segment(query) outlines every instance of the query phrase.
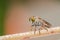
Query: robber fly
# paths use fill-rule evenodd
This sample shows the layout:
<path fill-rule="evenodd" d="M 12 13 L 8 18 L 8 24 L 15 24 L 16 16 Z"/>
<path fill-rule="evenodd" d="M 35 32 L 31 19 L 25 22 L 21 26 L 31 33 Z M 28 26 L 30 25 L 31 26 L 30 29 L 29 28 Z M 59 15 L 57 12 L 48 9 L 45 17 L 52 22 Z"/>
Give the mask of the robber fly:
<path fill-rule="evenodd" d="M 37 29 L 39 31 L 39 35 L 40 33 L 41 27 L 48 31 L 47 27 L 48 28 L 50 28 L 52 25 L 48 22 L 41 18 L 36 16 L 33 16 L 29 18 L 29 22 L 30 21 L 32 25 L 31 26 L 31 32 L 34 28 L 34 35 L 36 32 Z"/>

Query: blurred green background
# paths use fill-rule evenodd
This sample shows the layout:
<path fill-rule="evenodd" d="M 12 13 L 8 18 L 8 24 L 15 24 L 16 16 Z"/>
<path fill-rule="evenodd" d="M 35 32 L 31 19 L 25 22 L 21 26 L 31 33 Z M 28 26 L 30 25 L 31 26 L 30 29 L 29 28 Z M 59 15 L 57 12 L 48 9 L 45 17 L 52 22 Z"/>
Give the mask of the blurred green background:
<path fill-rule="evenodd" d="M 0 0 L 0 36 L 4 35 L 5 34 L 4 31 L 4 27 L 5 29 L 4 24 L 4 19 L 6 11 L 7 8 L 10 2 L 10 0 Z M 22 0 L 23 2 L 23 4 L 25 0 Z M 13 1 L 14 0 L 12 0 L 12 1 Z M 20 0 L 20 1 L 21 1 L 21 0 Z"/>
<path fill-rule="evenodd" d="M 4 0 L 0 0 L 0 35 L 3 35 L 4 33 L 4 19 L 6 7 L 6 2 L 5 4 L 6 1 Z"/>
<path fill-rule="evenodd" d="M 0 0 L 0 36 L 4 35 L 5 33 L 4 21 L 6 13 L 6 9 L 7 10 L 9 5 L 10 5 L 11 2 L 13 2 L 13 0 Z M 27 1 L 25 0 L 16 0 L 17 2 L 24 3 Z"/>

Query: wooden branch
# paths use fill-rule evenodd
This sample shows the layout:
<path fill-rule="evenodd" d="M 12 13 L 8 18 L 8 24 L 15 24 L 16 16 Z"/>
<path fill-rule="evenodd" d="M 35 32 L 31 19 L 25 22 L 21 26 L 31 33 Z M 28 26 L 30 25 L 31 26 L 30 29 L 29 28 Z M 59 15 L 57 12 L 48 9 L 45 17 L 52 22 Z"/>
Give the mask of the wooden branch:
<path fill-rule="evenodd" d="M 52 27 L 54 28 L 49 28 L 48 31 L 44 30 L 41 30 L 41 32 L 40 36 L 37 30 L 35 35 L 33 31 L 22 33 L 14 34 L 2 36 L 0 36 L 0 40 L 25 40 L 30 38 L 39 37 L 37 36 L 42 37 L 52 35 L 60 33 L 60 27 Z"/>

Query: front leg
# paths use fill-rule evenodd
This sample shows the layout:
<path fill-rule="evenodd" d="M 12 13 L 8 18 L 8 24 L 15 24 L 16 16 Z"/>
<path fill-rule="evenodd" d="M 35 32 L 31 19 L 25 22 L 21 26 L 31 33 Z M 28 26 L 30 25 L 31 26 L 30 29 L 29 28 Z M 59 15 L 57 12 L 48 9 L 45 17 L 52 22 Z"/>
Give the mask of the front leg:
<path fill-rule="evenodd" d="M 33 26 L 31 26 L 30 29 L 30 31 L 33 31 Z"/>

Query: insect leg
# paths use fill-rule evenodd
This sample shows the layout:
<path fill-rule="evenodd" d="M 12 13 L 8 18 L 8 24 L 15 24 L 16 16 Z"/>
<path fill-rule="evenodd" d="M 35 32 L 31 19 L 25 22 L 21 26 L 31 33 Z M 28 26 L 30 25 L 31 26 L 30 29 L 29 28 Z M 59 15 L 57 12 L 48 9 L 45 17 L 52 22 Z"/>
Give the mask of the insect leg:
<path fill-rule="evenodd" d="M 31 26 L 31 32 L 33 30 L 33 26 Z"/>
<path fill-rule="evenodd" d="M 39 36 L 40 34 L 40 27 L 39 29 Z"/>
<path fill-rule="evenodd" d="M 34 29 L 34 35 L 36 32 L 36 25 Z"/>
<path fill-rule="evenodd" d="M 48 31 L 48 30 L 45 26 L 44 29 Z"/>
<path fill-rule="evenodd" d="M 48 30 L 45 25 L 42 25 L 43 28 L 48 31 Z"/>

